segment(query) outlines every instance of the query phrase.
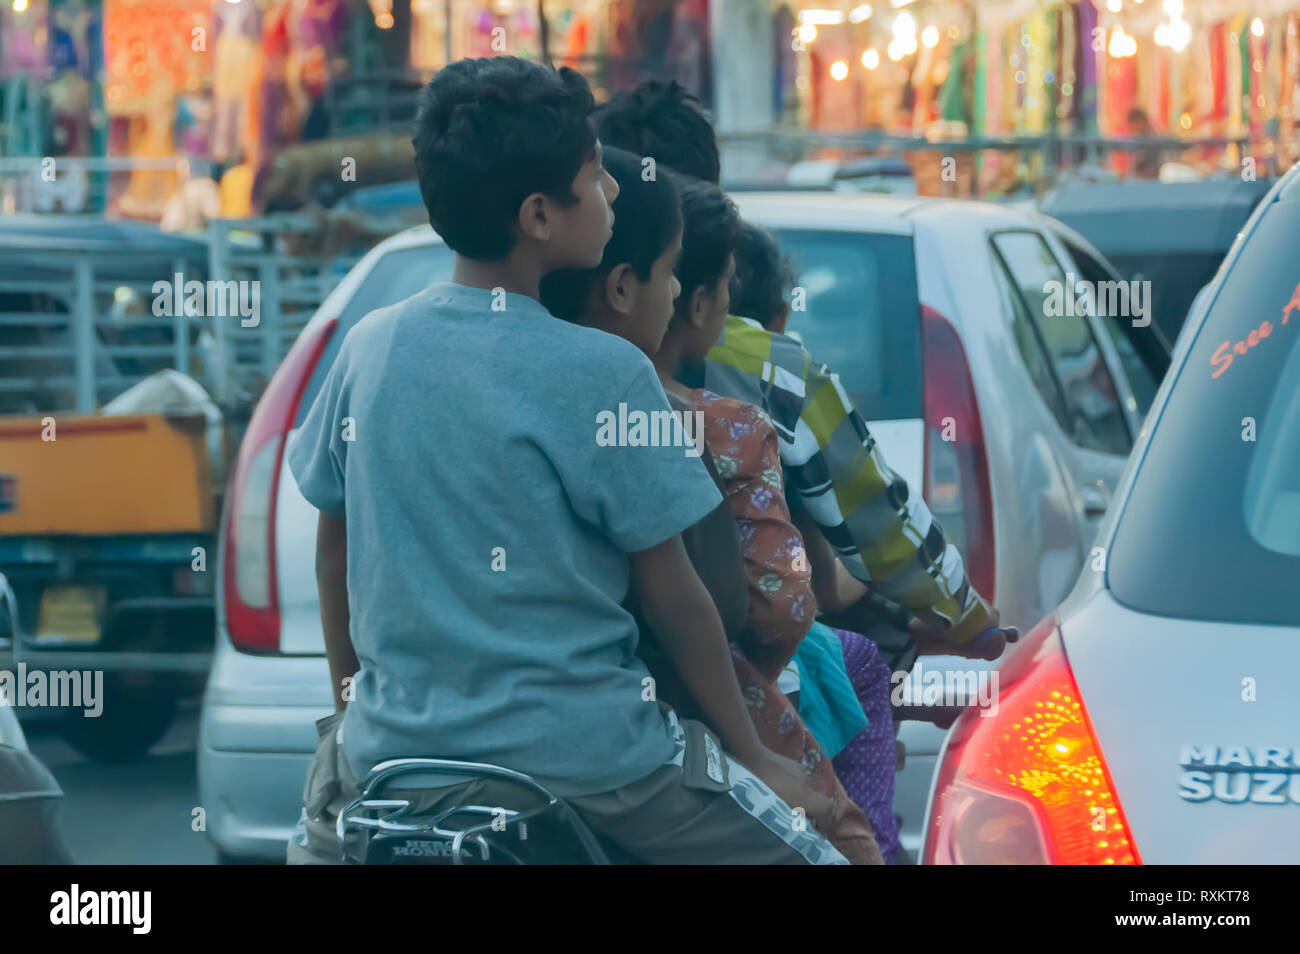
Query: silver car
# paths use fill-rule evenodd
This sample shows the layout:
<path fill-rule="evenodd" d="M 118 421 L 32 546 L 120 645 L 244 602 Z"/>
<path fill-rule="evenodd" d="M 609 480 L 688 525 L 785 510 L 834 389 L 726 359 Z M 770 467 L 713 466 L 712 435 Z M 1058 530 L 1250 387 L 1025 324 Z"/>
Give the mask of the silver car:
<path fill-rule="evenodd" d="M 1095 316 L 1054 324 L 1040 318 L 1044 283 L 1087 273 L 1041 218 L 983 203 L 844 194 L 742 193 L 736 198 L 744 217 L 777 230 L 782 249 L 793 258 L 799 297 L 788 324 L 818 360 L 830 365 L 869 422 L 887 461 L 925 498 L 966 557 L 975 586 L 998 606 L 1006 623 L 1028 626 L 1060 601 L 1077 575 L 1163 367 L 1145 368 L 1127 337 Z M 370 311 L 397 301 L 450 274 L 451 254 L 427 226 L 388 239 L 358 263 L 312 319 L 268 387 L 249 425 L 227 499 L 223 528 L 216 649 L 201 720 L 199 784 L 211 836 L 223 858 L 282 857 L 316 739 L 313 720 L 332 711 L 313 568 L 316 516 L 286 469 L 284 449 L 309 407 L 348 328 Z M 904 817 L 904 846 L 914 853 L 920 848 L 925 796 L 944 733 L 928 723 L 907 722 L 902 731 L 908 758 L 898 778 L 897 809 Z M 944 657 L 926 660 L 926 666 L 989 667 Z"/>
<path fill-rule="evenodd" d="M 58 822 L 58 811 L 64 793 L 52 773 L 30 750 L 14 708 L 14 700 L 7 698 L 5 686 L 0 683 L 0 865 L 71 864 L 72 860 L 62 836 Z M 18 625 L 18 612 L 13 592 L 4 574 L 0 574 L 0 671 L 13 675 L 12 658 L 9 653 Z"/>
<path fill-rule="evenodd" d="M 1064 603 L 1029 634 L 1001 669 L 996 704 L 962 714 L 947 740 L 931 796 L 924 860 L 944 864 L 1030 863 L 1163 864 L 1296 863 L 1300 858 L 1300 702 L 1294 686 L 1300 655 L 1300 261 L 1300 171 L 1299 165 L 1278 182 L 1252 215 L 1215 278 L 1192 309 L 1142 436 L 1095 543 L 1095 554 Z"/>

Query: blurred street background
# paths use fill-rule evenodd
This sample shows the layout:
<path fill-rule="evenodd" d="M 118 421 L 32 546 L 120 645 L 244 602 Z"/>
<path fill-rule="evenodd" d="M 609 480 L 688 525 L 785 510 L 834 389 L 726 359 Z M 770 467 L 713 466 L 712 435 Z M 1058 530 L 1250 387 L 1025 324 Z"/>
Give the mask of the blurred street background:
<path fill-rule="evenodd" d="M 74 862 L 78 864 L 213 864 L 215 855 L 205 834 L 192 828 L 192 809 L 199 804 L 195 767 L 198 712 L 197 698 L 179 712 L 170 730 L 141 759 L 111 764 L 84 757 L 62 739 L 57 721 L 37 718 L 24 723 L 31 751 L 55 775 L 64 793 L 59 814 L 61 832 Z"/>
<path fill-rule="evenodd" d="M 1152 332 L 1117 325 L 1076 347 L 1050 328 L 1040 342 L 1057 366 L 1038 382 L 1083 407 L 1065 441 L 1112 455 L 1103 477 L 1113 486 L 1192 305 L 1269 186 L 1300 157 L 1300 2 L 1278 0 L 179 0 L 0 0 L 0 670 L 101 672 L 105 712 L 84 720 L 77 700 L 14 707 L 25 732 L 0 729 L 0 744 L 26 744 L 62 786 L 66 842 L 75 861 L 211 863 L 215 851 L 191 816 L 200 803 L 201 702 L 217 645 L 242 657 L 324 666 L 320 648 L 287 620 L 315 620 L 314 589 L 292 591 L 310 558 L 302 529 L 280 473 L 284 438 L 332 343 L 303 330 L 349 271 L 380 241 L 427 222 L 414 181 L 409 129 L 419 88 L 441 65 L 468 56 L 513 55 L 580 69 L 602 100 L 649 77 L 676 81 L 697 97 L 719 130 L 725 189 L 788 194 L 792 210 L 811 193 L 991 202 L 1048 247 L 1046 259 L 1003 246 L 980 267 L 1042 313 L 1038 267 L 1055 254 L 1071 277 L 1151 283 Z M 892 461 L 928 492 L 944 523 L 992 585 L 992 552 L 978 549 L 972 480 L 955 462 L 948 477 L 923 452 L 922 385 L 873 390 L 876 367 L 921 367 L 921 299 L 909 288 L 902 320 L 913 325 L 894 365 L 872 348 L 904 339 L 867 322 L 861 338 L 838 329 L 892 294 L 879 279 L 972 267 L 970 251 L 907 252 L 900 272 L 892 247 L 817 235 L 816 214 L 781 211 L 783 247 L 804 251 L 802 282 L 816 300 L 799 332 L 826 356 L 861 340 L 871 347 L 835 358 L 846 381 L 859 381 L 886 422 L 915 421 L 914 439 L 884 433 Z M 252 795 L 210 779 L 208 812 L 255 819 L 220 846 L 223 860 L 272 859 L 288 828 L 315 735 L 304 705 L 285 744 L 249 716 L 247 736 L 213 728 L 209 751 L 243 754 L 221 770 L 238 779 L 288 752 L 274 787 Z M 1089 497 L 1062 521 L 1078 539 L 1025 557 L 1035 592 L 1018 603 L 1012 579 L 996 580 L 1005 620 L 1027 628 L 1052 609 L 1074 579 L 1107 498 Z M 326 309 L 346 327 L 397 287 L 417 291 L 406 269 L 339 292 Z M 899 785 L 910 806 L 912 851 L 929 773 Z M 928 773 L 939 743 L 928 740 L 917 763 Z M 971 394 L 996 372 L 971 367 Z"/>
<path fill-rule="evenodd" d="M 697 96 L 714 118 L 722 143 L 724 185 L 887 191 L 1035 203 L 1058 187 L 1115 182 L 1267 182 L 1300 154 L 1295 118 L 1300 52 L 1296 4 L 1276 0 L 885 0 L 872 4 L 711 0 L 7 0 L 0 4 L 0 158 L 0 414 L 97 409 L 152 372 L 171 367 L 197 380 L 237 429 L 297 333 L 333 284 L 378 239 L 424 219 L 413 184 L 408 128 L 419 87 L 441 64 L 466 56 L 515 55 L 573 66 L 587 74 L 600 99 L 650 76 L 675 80 Z M 158 316 L 154 284 L 176 274 L 194 281 L 260 281 L 260 322 L 207 324 Z M 1117 260 L 1127 278 L 1140 269 Z"/>

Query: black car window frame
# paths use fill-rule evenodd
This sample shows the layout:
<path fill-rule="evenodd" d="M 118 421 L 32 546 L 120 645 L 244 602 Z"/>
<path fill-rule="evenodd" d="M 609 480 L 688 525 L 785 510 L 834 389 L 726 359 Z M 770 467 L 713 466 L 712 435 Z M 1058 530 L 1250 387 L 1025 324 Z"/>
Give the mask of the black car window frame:
<path fill-rule="evenodd" d="M 1069 270 L 1064 267 L 1052 247 L 1041 232 L 1032 228 L 999 229 L 989 234 L 989 245 L 1009 280 L 1012 292 L 1019 301 L 1023 312 L 1033 327 L 1041 348 L 1048 355 L 1048 366 L 1065 408 L 1071 416 L 1087 420 L 1081 409 L 1071 402 L 1056 369 L 1056 360 L 1047 344 L 1037 320 L 1009 263 L 996 242 L 999 237 L 1009 235 L 1030 235 L 1039 242 L 1063 277 L 1068 276 Z M 1073 431 L 1073 421 L 1067 422 L 1057 418 L 1062 430 L 1075 446 L 1088 452 L 1123 457 L 1130 453 L 1134 445 L 1134 435 L 1115 380 L 1115 370 L 1109 362 L 1090 321 L 1085 321 L 1085 328 L 1100 361 L 1114 388 L 1117 414 L 1128 449 L 1121 453 L 1081 443 Z"/>

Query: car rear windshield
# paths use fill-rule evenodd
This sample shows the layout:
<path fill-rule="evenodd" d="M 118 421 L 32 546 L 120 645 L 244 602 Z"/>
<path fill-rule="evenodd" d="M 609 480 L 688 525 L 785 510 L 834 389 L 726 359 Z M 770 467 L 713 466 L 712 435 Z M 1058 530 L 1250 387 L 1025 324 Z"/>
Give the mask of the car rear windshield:
<path fill-rule="evenodd" d="M 800 339 L 813 358 L 837 373 L 844 388 L 867 421 L 922 417 L 922 379 L 919 305 L 913 241 L 910 236 L 791 228 L 776 230 L 780 248 L 790 258 L 797 291 L 786 329 Z"/>
<path fill-rule="evenodd" d="M 1271 205 L 1229 272 L 1178 374 L 1120 518 L 1107 569 L 1108 583 L 1118 600 L 1141 611 L 1177 617 L 1285 625 L 1300 625 L 1300 600 L 1295 599 L 1300 572 L 1300 284 L 1300 201 L 1284 201 Z"/>
<path fill-rule="evenodd" d="M 909 236 L 789 229 L 776 232 L 782 249 L 790 258 L 803 309 L 791 311 L 787 328 L 798 335 L 814 358 L 838 374 L 847 393 L 868 420 L 919 418 L 922 414 L 919 309 L 913 245 Z M 432 282 L 450 278 L 453 256 L 443 244 L 430 244 L 391 251 L 377 262 L 339 315 L 339 327 L 325 351 L 303 397 L 298 416 L 300 424 L 330 368 L 346 332 L 370 311 L 404 300 Z"/>
<path fill-rule="evenodd" d="M 434 282 L 449 280 L 453 265 L 452 253 L 445 245 L 431 243 L 391 251 L 381 257 L 362 281 L 356 292 L 340 311 L 338 327 L 327 346 L 308 384 L 299 407 L 296 424 L 301 424 L 334 361 L 346 332 L 369 312 L 397 303 L 415 294 Z"/>

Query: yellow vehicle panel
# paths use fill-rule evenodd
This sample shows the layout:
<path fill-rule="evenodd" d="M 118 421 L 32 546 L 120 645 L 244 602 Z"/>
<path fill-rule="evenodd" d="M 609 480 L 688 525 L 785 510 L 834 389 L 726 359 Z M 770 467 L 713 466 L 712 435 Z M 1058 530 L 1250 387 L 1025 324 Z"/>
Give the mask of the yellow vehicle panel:
<path fill-rule="evenodd" d="M 203 416 L 150 414 L 114 416 L 51 416 L 0 419 L 0 536 L 135 534 L 210 531 L 215 525 L 215 507 Z"/>

